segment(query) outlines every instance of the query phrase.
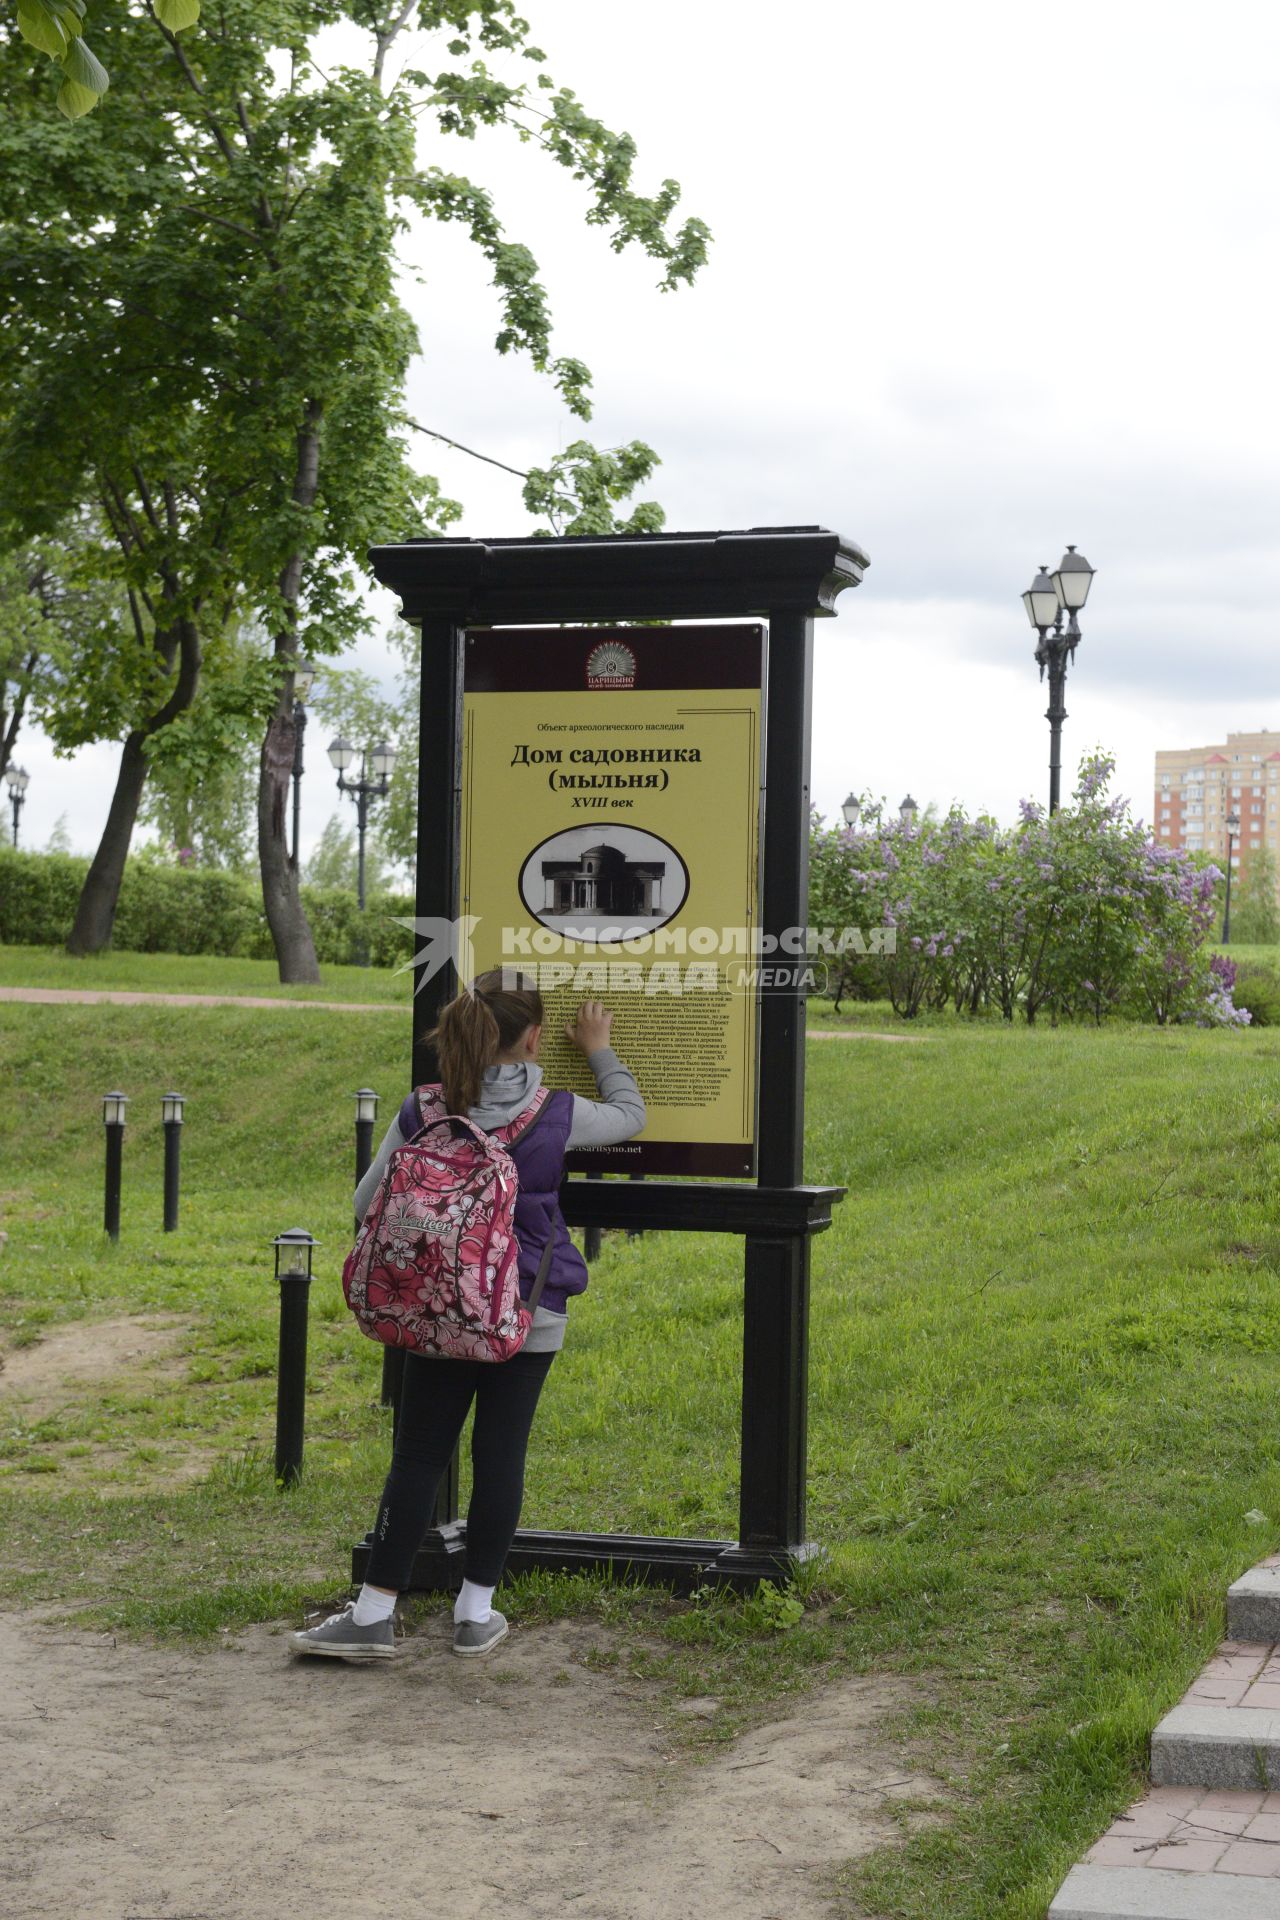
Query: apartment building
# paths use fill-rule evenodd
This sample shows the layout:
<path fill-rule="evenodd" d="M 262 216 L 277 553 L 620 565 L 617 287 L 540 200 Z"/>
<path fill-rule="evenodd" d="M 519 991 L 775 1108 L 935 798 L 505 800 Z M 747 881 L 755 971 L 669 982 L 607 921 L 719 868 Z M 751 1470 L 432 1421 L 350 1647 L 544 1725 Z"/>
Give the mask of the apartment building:
<path fill-rule="evenodd" d="M 1234 809 L 1241 822 L 1232 855 L 1232 867 L 1237 880 L 1247 874 L 1252 851 L 1265 846 L 1280 861 L 1280 733 L 1262 731 L 1231 733 L 1223 744 L 1156 752 L 1154 811 L 1152 817 L 1154 838 L 1171 846 L 1209 852 L 1225 870 L 1227 858 L 1226 818 Z"/>

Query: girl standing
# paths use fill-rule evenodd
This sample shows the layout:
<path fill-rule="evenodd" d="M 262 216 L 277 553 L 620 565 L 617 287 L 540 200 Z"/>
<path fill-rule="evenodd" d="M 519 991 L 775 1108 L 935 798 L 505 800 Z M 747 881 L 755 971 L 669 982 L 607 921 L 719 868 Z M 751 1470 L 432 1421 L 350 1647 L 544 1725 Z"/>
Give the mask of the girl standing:
<path fill-rule="evenodd" d="M 358 1598 L 315 1627 L 290 1635 L 294 1651 L 354 1660 L 388 1659 L 396 1653 L 392 1612 L 435 1511 L 437 1489 L 474 1399 L 473 1488 L 467 1516 L 463 1583 L 454 1608 L 454 1653 L 482 1657 L 507 1636 L 507 1621 L 490 1605 L 519 1521 L 528 1438 L 541 1389 L 566 1333 L 568 1297 L 587 1287 L 587 1269 L 560 1213 L 558 1194 L 568 1148 L 617 1144 L 637 1134 L 645 1122 L 645 1106 L 634 1078 L 608 1043 L 612 1016 L 598 1001 L 585 1001 L 566 1035 L 586 1057 L 601 1096 L 595 1102 L 564 1091 L 553 1092 L 509 1149 L 519 1177 L 515 1214 L 521 1296 L 527 1301 L 548 1243 L 551 1257 L 526 1343 L 511 1359 L 499 1363 L 439 1358 L 406 1351 L 393 1457 L 377 1516 L 364 1584 Z M 538 1093 L 543 1075 L 537 1060 L 544 1015 L 537 986 L 501 968 L 482 975 L 444 1008 L 433 1034 L 445 1105 L 489 1132 L 516 1122 Z M 416 1091 L 408 1096 L 355 1194 L 355 1213 L 365 1216 L 392 1152 L 419 1130 L 421 1112 Z"/>

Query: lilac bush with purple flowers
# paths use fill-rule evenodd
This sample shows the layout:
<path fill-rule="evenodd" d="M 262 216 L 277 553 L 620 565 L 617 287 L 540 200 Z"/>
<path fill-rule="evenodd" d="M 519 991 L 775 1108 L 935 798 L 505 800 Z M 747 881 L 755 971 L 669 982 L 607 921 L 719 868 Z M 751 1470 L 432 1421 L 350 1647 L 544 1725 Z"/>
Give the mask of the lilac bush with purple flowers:
<path fill-rule="evenodd" d="M 812 835 L 810 925 L 894 928 L 897 950 L 845 958 L 836 991 L 887 999 L 907 1019 L 927 1008 L 1013 1017 L 1102 1020 L 1111 1016 L 1237 1026 L 1249 1018 L 1231 1004 L 1231 977 L 1206 952 L 1215 920 L 1216 867 L 1156 842 L 1121 798 L 1108 797 L 1115 763 L 1104 754 L 1086 756 L 1070 803 L 1051 818 L 1033 801 L 1022 801 L 1018 823 L 1007 829 L 985 815 L 971 820 L 957 808 L 943 820 L 901 821 L 867 804 L 855 828 L 828 827 L 815 815 Z"/>

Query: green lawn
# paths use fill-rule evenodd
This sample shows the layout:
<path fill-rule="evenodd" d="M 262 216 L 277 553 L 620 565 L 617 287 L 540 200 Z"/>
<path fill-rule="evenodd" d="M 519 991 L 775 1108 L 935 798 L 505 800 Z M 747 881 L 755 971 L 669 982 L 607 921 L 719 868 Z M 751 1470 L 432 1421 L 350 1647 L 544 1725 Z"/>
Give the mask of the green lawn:
<path fill-rule="evenodd" d="M 807 1178 L 850 1188 L 833 1230 L 815 1242 L 809 1455 L 811 1531 L 832 1556 L 801 1583 L 808 1611 L 790 1631 L 774 1632 L 759 1605 L 673 1602 L 585 1581 L 519 1581 L 507 1604 L 525 1619 L 559 1609 L 602 1610 L 671 1692 L 713 1692 L 728 1704 L 724 1723 L 685 1729 L 705 1741 L 844 1669 L 918 1673 L 932 1698 L 901 1729 L 908 1751 L 948 1783 L 947 1819 L 847 1873 L 847 1910 L 914 1920 L 1038 1920 L 1070 1865 L 1138 1788 L 1151 1727 L 1186 1686 L 1222 1632 L 1226 1585 L 1280 1543 L 1280 1475 L 1276 1446 L 1280 1034 L 933 1025 L 922 1046 L 812 1044 Z M 0 1601 L 57 1601 L 119 1631 L 209 1636 L 221 1625 L 289 1615 L 342 1589 L 351 1544 L 369 1524 L 386 1461 L 386 1415 L 376 1406 L 380 1353 L 349 1324 L 337 1276 L 350 1236 L 351 1089 L 376 1086 L 388 1112 L 407 1075 L 408 1025 L 262 1011 L 0 1006 L 0 1196 L 10 1241 L 0 1257 L 0 1340 L 28 1342 L 54 1323 L 154 1308 L 188 1317 L 184 1376 L 77 1401 L 30 1427 L 7 1412 L 0 1433 Z M 674 1236 L 610 1239 L 550 1380 L 530 1463 L 527 1523 L 730 1536 L 734 1530 L 742 1251 L 734 1241 Z M 322 1240 L 313 1290 L 306 1475 L 288 1495 L 271 1485 L 276 1310 L 269 1239 L 296 1224 Z M 132 1094 L 121 1244 L 102 1239 L 100 1092 L 117 1084 Z M 173 1084 L 188 1096 L 182 1231 L 160 1234 L 160 1093 Z M 216 1463 L 199 1478 L 171 1483 L 173 1466 L 203 1448 Z"/>
<path fill-rule="evenodd" d="M 408 1005 L 412 994 L 413 974 L 382 967 L 322 966 L 320 986 L 281 986 L 275 961 L 111 951 L 99 955 L 72 958 L 64 949 L 0 944 L 0 986 L 100 991 L 150 991 L 166 993 L 240 995 Z"/>

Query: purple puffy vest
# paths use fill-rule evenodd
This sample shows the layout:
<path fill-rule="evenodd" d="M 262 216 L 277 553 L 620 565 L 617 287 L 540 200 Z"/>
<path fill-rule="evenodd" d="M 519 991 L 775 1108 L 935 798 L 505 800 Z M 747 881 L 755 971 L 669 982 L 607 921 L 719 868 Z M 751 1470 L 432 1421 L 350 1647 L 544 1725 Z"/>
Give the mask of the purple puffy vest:
<path fill-rule="evenodd" d="M 539 1305 L 564 1314 L 568 1295 L 581 1293 L 588 1284 L 588 1270 L 582 1255 L 573 1244 L 559 1206 L 559 1188 L 564 1175 L 564 1161 L 573 1114 L 573 1093 L 560 1089 L 550 1094 L 534 1124 L 509 1149 L 519 1180 L 515 1211 L 521 1297 L 528 1298 L 549 1236 L 554 1247 Z M 408 1096 L 400 1111 L 400 1129 L 406 1140 L 418 1129 L 417 1093 Z"/>

